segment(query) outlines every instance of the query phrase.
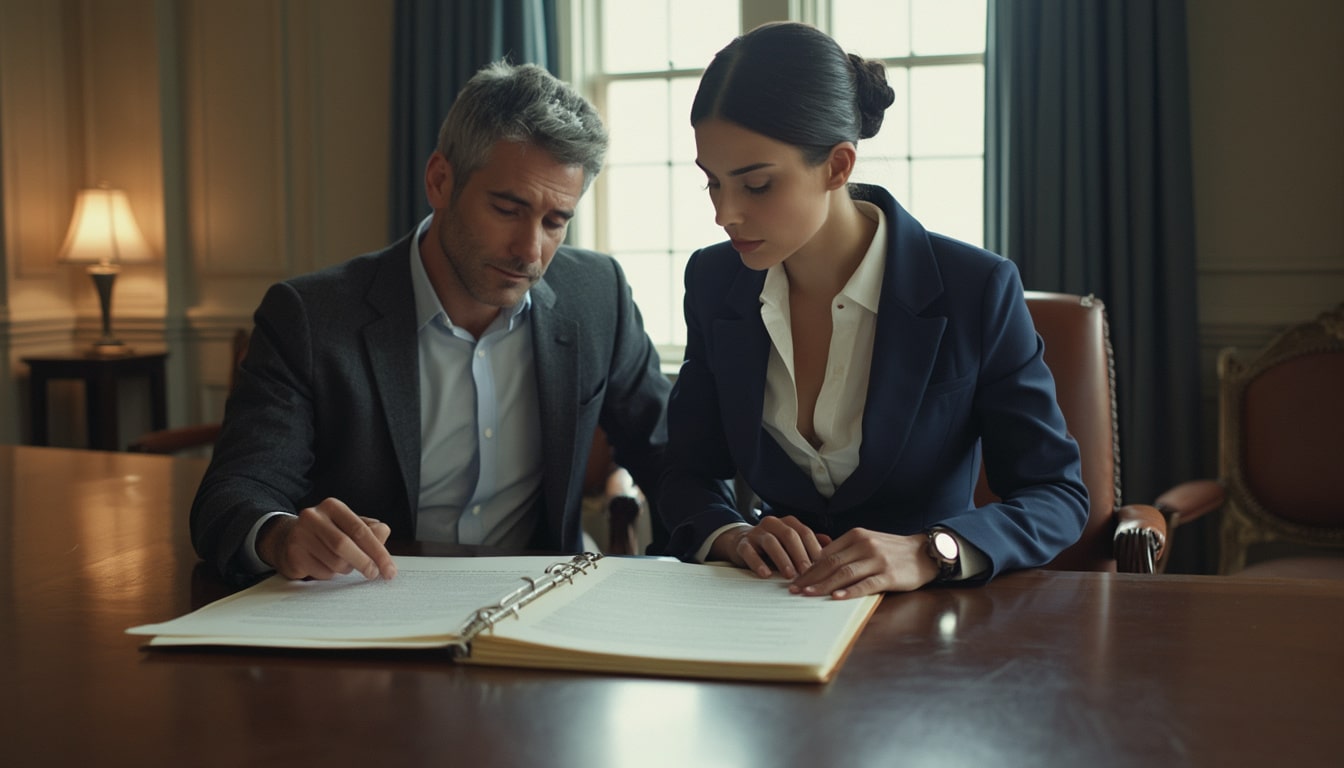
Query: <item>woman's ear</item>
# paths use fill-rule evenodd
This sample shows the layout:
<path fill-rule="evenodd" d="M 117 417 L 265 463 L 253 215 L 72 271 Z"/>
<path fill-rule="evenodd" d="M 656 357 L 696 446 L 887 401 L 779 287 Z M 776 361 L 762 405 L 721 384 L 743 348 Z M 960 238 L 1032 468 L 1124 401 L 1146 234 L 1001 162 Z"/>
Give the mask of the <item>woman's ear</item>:
<path fill-rule="evenodd" d="M 845 141 L 835 145 L 830 152 L 826 161 L 828 169 L 827 190 L 833 190 L 839 189 L 846 185 L 853 172 L 857 157 L 854 143 Z"/>

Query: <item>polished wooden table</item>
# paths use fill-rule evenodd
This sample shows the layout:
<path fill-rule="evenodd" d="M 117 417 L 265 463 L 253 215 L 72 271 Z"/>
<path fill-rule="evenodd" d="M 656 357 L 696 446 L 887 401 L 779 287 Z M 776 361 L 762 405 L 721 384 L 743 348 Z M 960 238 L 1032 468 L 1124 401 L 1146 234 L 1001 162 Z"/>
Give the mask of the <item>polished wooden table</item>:
<path fill-rule="evenodd" d="M 983 588 L 929 590 L 886 598 L 835 680 L 826 686 L 705 682 L 455 666 L 437 653 L 192 650 L 145 651 L 125 627 L 173 617 L 229 591 L 199 565 L 188 544 L 187 513 L 203 460 L 0 445 L 0 763 L 7 765 L 265 765 L 888 766 L 1335 765 L 1339 759 L 1344 708 L 1344 586 L 1332 582 L 1046 572 L 1010 574 Z"/>

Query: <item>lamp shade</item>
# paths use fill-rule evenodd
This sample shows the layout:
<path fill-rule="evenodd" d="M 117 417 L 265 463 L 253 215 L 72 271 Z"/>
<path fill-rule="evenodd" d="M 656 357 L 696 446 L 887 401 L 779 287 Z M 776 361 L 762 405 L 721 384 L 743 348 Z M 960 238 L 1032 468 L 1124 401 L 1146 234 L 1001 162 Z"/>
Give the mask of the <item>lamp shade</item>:
<path fill-rule="evenodd" d="M 126 263 L 151 261 L 153 255 L 132 213 L 126 193 L 119 189 L 100 187 L 78 191 L 73 216 L 59 259 L 64 262 L 115 265 Z"/>

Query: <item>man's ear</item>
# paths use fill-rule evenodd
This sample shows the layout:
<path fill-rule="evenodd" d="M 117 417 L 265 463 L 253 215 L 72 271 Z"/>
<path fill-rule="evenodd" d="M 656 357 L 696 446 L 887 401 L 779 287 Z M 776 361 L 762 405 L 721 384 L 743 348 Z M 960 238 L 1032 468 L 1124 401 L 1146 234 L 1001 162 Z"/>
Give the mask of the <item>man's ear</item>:
<path fill-rule="evenodd" d="M 452 200 L 453 184 L 453 175 L 452 168 L 445 156 L 440 152 L 434 151 L 427 162 L 425 173 L 425 188 L 427 199 L 431 208 L 437 210 L 448 208 Z"/>
<path fill-rule="evenodd" d="M 826 161 L 828 174 L 827 181 L 827 190 L 833 190 L 840 189 L 846 185 L 853 172 L 857 158 L 855 145 L 851 142 L 846 141 L 835 145 L 830 152 Z"/>

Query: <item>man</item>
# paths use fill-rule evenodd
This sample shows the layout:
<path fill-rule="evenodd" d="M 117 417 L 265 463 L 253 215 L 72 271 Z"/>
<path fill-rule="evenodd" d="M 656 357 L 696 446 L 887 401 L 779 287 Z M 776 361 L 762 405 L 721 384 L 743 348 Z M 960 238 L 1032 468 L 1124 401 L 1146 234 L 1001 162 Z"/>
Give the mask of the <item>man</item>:
<path fill-rule="evenodd" d="M 608 138 L 593 105 L 537 66 L 497 63 L 482 70 L 466 85 L 449 111 L 424 176 L 432 214 L 412 233 L 386 250 L 271 286 L 255 314 L 255 329 L 226 411 L 223 429 L 190 513 L 195 550 L 230 580 L 243 581 L 274 569 L 286 577 L 323 579 L 355 570 L 370 578 L 396 575 L 385 541 L 393 539 L 488 545 L 502 549 L 578 551 L 582 546 L 580 503 L 585 464 L 596 425 L 604 427 L 618 460 L 647 492 L 656 489 L 663 467 L 668 386 L 622 272 L 611 257 L 561 246 L 574 207 L 601 166 Z"/>

